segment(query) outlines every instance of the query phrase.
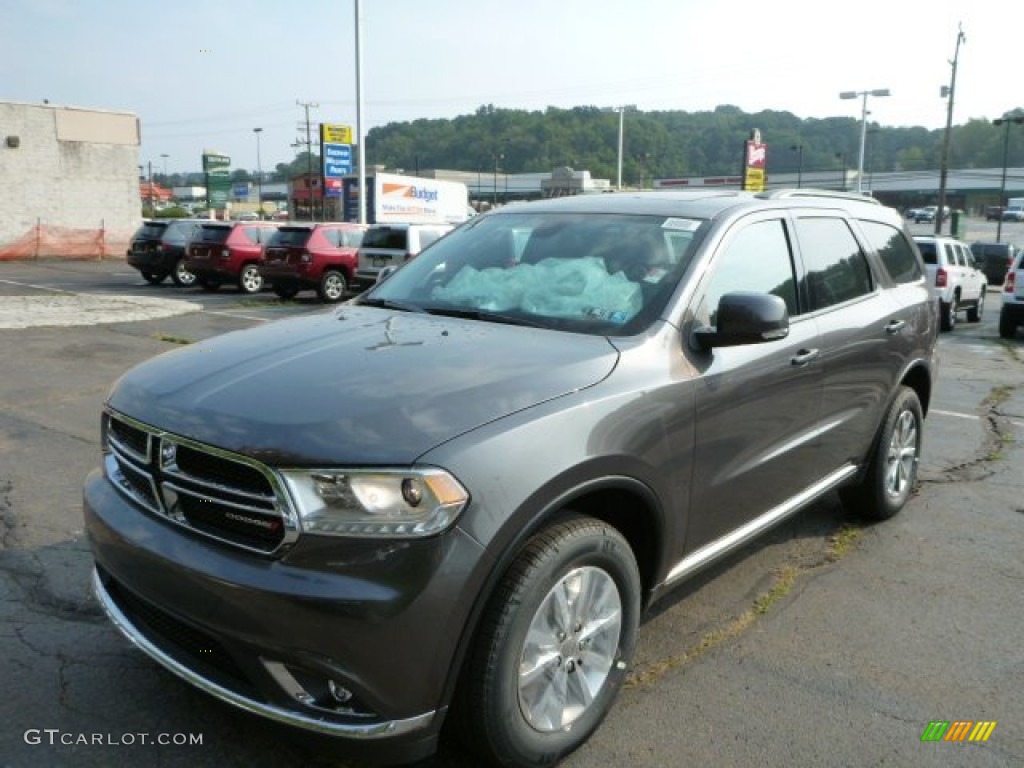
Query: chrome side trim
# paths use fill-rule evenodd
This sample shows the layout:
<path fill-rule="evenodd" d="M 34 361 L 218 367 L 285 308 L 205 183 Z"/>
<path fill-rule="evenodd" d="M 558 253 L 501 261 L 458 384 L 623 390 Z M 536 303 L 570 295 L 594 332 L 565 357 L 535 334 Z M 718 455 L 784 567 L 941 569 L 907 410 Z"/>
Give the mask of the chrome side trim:
<path fill-rule="evenodd" d="M 205 678 L 168 655 L 148 640 L 121 611 L 105 589 L 97 571 L 94 567 L 92 581 L 93 591 L 105 612 L 118 630 L 140 650 L 171 672 L 203 691 L 227 703 L 246 711 L 289 726 L 329 736 L 363 740 L 383 739 L 410 733 L 427 727 L 435 717 L 436 711 L 427 712 L 411 718 L 371 723 L 353 724 L 328 721 L 323 718 L 292 711 L 247 698 Z"/>
<path fill-rule="evenodd" d="M 725 554 L 738 548 L 758 536 L 767 529 L 780 522 L 826 492 L 836 487 L 856 473 L 858 468 L 851 464 L 847 464 L 790 499 L 737 529 L 695 551 L 681 560 L 669 571 L 663 586 L 668 586 L 689 576 Z"/>

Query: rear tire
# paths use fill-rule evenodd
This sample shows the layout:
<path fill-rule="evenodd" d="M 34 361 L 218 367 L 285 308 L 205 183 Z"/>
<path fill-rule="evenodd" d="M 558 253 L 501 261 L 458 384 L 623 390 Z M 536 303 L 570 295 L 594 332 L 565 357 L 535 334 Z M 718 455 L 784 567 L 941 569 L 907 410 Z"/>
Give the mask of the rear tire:
<path fill-rule="evenodd" d="M 322 301 L 330 303 L 338 303 L 344 296 L 348 287 L 346 278 L 340 271 L 334 270 L 327 270 L 323 274 L 317 290 L 318 295 Z"/>
<path fill-rule="evenodd" d="M 954 330 L 957 320 L 957 298 L 955 294 L 949 303 L 940 302 L 940 329 L 944 332 L 950 332 Z"/>
<path fill-rule="evenodd" d="M 984 287 L 981 294 L 978 299 L 977 304 L 969 308 L 966 314 L 968 322 L 975 323 L 979 322 L 982 318 L 984 310 L 985 296 L 988 287 Z"/>
<path fill-rule="evenodd" d="M 584 743 L 608 713 L 624 680 L 634 648 L 641 605 L 641 581 L 631 547 L 616 529 L 593 518 L 573 518 L 541 530 L 523 547 L 491 599 L 480 624 L 480 635 L 467 668 L 460 713 L 455 716 L 465 725 L 471 747 L 490 764 L 536 768 L 552 765 Z"/>
<path fill-rule="evenodd" d="M 876 443 L 872 451 L 869 466 L 862 480 L 856 485 L 840 489 L 840 497 L 848 511 L 876 520 L 889 519 L 902 509 L 916 485 L 923 429 L 923 412 L 916 392 L 909 387 L 901 386 L 887 413 Z"/>
<path fill-rule="evenodd" d="M 1001 312 L 999 323 L 999 334 L 1001 338 L 1007 339 L 1011 339 L 1015 338 L 1017 325 L 1016 321 L 1005 312 Z"/>

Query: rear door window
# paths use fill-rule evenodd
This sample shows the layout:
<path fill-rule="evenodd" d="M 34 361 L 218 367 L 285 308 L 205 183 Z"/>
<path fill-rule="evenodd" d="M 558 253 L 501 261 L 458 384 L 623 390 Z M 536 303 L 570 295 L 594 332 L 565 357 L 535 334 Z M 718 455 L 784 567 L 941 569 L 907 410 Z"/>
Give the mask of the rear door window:
<path fill-rule="evenodd" d="M 914 255 L 912 248 L 903 231 L 895 227 L 877 222 L 861 220 L 860 223 L 871 247 L 879 256 L 886 271 L 895 283 L 911 283 L 921 278 L 922 274 L 918 261 Z"/>
<path fill-rule="evenodd" d="M 407 230 L 403 228 L 379 227 L 374 228 L 370 228 L 365 234 L 362 241 L 362 246 L 368 248 L 379 248 L 406 251 L 407 237 Z"/>
<path fill-rule="evenodd" d="M 872 292 L 873 283 L 868 262 L 849 226 L 844 219 L 827 217 L 809 217 L 796 219 L 796 230 L 806 274 L 811 310 L 819 310 L 852 300 Z"/>

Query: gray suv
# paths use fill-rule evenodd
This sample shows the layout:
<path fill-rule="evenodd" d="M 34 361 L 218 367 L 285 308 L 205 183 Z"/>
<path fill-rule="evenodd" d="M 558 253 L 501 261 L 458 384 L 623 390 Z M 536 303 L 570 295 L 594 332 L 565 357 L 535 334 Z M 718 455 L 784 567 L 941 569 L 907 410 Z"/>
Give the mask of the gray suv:
<path fill-rule="evenodd" d="M 857 516 L 884 520 L 900 511 L 913 493 L 935 371 L 939 315 L 918 250 L 903 229 L 899 214 L 860 196 L 792 190 L 758 194 L 721 191 L 579 196 L 503 208 L 462 225 L 363 295 L 334 309 L 212 339 L 156 358 L 126 373 L 114 386 L 103 412 L 103 461 L 84 486 L 84 518 L 95 561 L 93 591 L 118 629 L 165 668 L 227 703 L 298 729 L 334 736 L 353 751 L 382 761 L 415 760 L 431 754 L 450 725 L 484 764 L 550 766 L 583 743 L 608 713 L 628 671 L 643 611 L 681 582 L 834 489 Z"/>

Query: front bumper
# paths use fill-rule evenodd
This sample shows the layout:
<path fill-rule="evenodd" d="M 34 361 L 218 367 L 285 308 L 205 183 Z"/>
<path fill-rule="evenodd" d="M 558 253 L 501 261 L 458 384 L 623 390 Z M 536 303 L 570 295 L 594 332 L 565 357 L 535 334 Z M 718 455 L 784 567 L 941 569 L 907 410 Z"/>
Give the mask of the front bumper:
<path fill-rule="evenodd" d="M 414 542 L 360 542 L 307 536 L 282 558 L 276 560 L 200 539 L 136 508 L 97 471 L 89 476 L 84 489 L 84 519 L 97 564 L 92 585 L 102 606 L 121 632 L 161 665 L 207 693 L 244 710 L 299 729 L 344 740 L 351 754 L 386 760 L 418 759 L 433 752 L 446 712 L 456 648 L 478 587 L 476 574 L 484 571 L 483 548 L 457 529 L 429 540 Z M 336 695 L 339 688 L 352 698 L 342 701 Z"/>

